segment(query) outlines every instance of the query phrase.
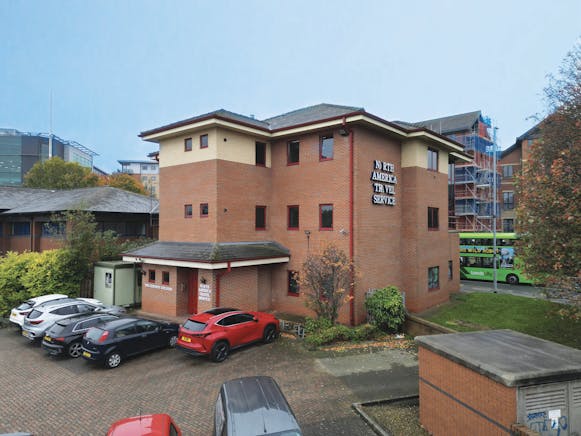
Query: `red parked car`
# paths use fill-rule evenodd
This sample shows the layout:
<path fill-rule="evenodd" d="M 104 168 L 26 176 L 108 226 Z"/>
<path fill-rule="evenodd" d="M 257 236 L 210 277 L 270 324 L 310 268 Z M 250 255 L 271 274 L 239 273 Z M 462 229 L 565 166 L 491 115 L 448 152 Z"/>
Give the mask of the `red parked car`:
<path fill-rule="evenodd" d="M 215 362 L 221 362 L 225 360 L 231 350 L 250 343 L 261 341 L 267 343 L 272 343 L 279 335 L 279 320 L 271 314 L 260 312 L 247 312 L 229 308 L 216 308 L 192 316 L 179 329 L 176 347 L 182 351 L 194 355 L 207 355 Z"/>
<path fill-rule="evenodd" d="M 181 436 L 182 432 L 169 415 L 165 414 L 155 414 L 151 415 L 144 415 L 130 418 L 126 418 L 118 421 L 113 424 L 108 431 L 107 436 Z"/>

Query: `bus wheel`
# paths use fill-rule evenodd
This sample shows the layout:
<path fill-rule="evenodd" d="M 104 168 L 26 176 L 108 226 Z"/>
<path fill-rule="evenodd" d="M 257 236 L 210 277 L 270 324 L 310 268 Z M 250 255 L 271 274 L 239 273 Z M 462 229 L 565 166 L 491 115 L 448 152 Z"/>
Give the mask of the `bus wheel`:
<path fill-rule="evenodd" d="M 510 274 L 506 276 L 506 282 L 511 285 L 518 285 L 519 281 L 519 277 L 513 274 Z"/>

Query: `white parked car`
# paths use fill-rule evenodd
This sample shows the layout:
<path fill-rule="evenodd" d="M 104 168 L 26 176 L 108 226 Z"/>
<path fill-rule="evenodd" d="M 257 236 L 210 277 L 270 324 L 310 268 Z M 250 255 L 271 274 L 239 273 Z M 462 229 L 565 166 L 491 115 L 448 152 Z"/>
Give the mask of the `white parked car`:
<path fill-rule="evenodd" d="M 10 314 L 9 321 L 17 325 L 22 328 L 26 315 L 30 313 L 35 307 L 48 302 L 68 298 L 68 296 L 63 294 L 50 294 L 32 298 L 22 303 L 17 307 L 12 309 Z"/>

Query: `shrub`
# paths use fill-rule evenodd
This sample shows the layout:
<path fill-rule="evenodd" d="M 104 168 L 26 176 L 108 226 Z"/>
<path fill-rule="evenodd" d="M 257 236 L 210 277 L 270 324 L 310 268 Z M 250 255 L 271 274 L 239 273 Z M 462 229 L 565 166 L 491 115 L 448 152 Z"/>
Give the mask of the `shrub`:
<path fill-rule="evenodd" d="M 321 331 L 329 328 L 333 326 L 333 322 L 331 320 L 324 318 L 319 318 L 315 319 L 311 318 L 307 318 L 305 321 L 305 333 L 308 334 L 317 333 Z"/>
<path fill-rule="evenodd" d="M 366 308 L 372 319 L 372 323 L 384 331 L 391 332 L 395 332 L 399 331 L 405 319 L 405 309 L 402 296 L 397 287 L 390 286 L 385 288 L 378 290 L 365 301 Z"/>
<path fill-rule="evenodd" d="M 372 339 L 376 337 L 380 332 L 378 328 L 374 325 L 370 324 L 362 324 L 352 329 L 351 336 L 352 336 L 352 340 L 357 341 L 362 341 Z"/>
<path fill-rule="evenodd" d="M 379 331 L 375 325 L 365 324 L 352 328 L 339 324 L 333 325 L 330 320 L 322 319 L 312 319 L 308 318 L 305 323 L 305 343 L 311 347 L 316 347 L 341 341 L 358 341 L 370 339 L 375 337 Z"/>

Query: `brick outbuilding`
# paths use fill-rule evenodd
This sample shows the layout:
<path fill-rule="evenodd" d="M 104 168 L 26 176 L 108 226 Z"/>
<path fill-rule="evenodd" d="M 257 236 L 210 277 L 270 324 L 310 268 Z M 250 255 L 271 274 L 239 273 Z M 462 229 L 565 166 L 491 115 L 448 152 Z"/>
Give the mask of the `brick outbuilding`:
<path fill-rule="evenodd" d="M 144 132 L 140 135 L 144 140 L 159 143 L 160 185 L 160 241 L 140 251 L 128 252 L 123 259 L 140 263 L 145 274 L 143 298 L 144 310 L 172 315 L 182 315 L 220 304 L 252 309 L 273 310 L 309 315 L 304 303 L 304 291 L 295 286 L 293 272 L 299 272 L 308 254 L 318 252 L 332 242 L 346 253 L 357 267 L 357 281 L 350 293 L 353 297 L 340 313 L 340 321 L 355 324 L 365 321 L 364 298 L 369 289 L 394 285 L 405 291 L 408 310 L 419 311 L 448 300 L 450 292 L 459 291 L 458 236 L 448 231 L 447 218 L 449 164 L 469 159 L 460 144 L 427 129 L 405 127 L 384 120 L 367 112 L 362 108 L 320 104 L 261 121 L 223 110 L 215 111 Z M 206 249 L 219 253 L 218 257 L 207 256 Z"/>

